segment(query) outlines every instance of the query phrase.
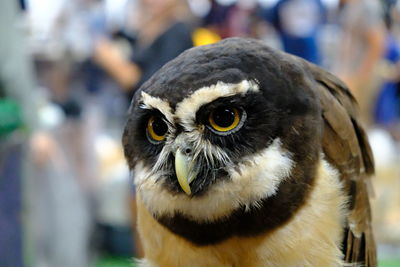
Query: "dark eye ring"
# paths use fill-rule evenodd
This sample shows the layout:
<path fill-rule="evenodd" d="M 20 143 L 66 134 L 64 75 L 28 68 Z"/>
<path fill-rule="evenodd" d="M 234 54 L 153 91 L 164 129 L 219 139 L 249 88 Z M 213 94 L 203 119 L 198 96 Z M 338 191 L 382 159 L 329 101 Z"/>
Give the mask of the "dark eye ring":
<path fill-rule="evenodd" d="M 220 135 L 227 135 L 237 131 L 242 127 L 246 118 L 246 111 L 233 107 L 222 106 L 217 108 L 210 112 L 208 120 L 208 128 L 214 132 Z"/>

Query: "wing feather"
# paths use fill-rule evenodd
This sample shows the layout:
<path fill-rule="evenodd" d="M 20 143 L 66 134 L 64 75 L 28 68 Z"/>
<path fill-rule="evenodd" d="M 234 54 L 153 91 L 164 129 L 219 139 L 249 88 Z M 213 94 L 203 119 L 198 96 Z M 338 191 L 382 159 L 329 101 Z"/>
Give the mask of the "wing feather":
<path fill-rule="evenodd" d="M 323 150 L 328 161 L 338 169 L 346 191 L 350 197 L 349 212 L 347 219 L 343 242 L 343 251 L 345 255 L 345 261 L 349 263 L 359 262 L 366 266 L 376 266 L 376 250 L 375 243 L 371 228 L 371 215 L 369 199 L 370 179 L 374 172 L 374 163 L 371 149 L 366 134 L 359 121 L 357 114 L 357 105 L 356 101 L 344 83 L 331 74 L 309 63 L 305 63 L 310 71 L 317 84 L 322 110 L 322 114 L 324 121 L 324 132 L 322 142 Z"/>

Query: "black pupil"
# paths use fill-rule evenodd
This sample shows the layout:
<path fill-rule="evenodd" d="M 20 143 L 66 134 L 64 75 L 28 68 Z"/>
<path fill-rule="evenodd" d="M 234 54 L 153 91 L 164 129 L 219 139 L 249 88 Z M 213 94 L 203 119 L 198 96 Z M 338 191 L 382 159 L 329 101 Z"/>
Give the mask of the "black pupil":
<path fill-rule="evenodd" d="M 155 134 L 159 136 L 164 136 L 166 134 L 167 130 L 168 129 L 166 123 L 159 117 L 155 117 L 152 123 L 152 127 Z"/>
<path fill-rule="evenodd" d="M 224 128 L 228 127 L 232 125 L 235 119 L 235 113 L 232 108 L 227 108 L 223 107 L 225 108 L 220 108 L 216 109 L 213 113 L 213 119 L 215 123 L 219 126 Z"/>

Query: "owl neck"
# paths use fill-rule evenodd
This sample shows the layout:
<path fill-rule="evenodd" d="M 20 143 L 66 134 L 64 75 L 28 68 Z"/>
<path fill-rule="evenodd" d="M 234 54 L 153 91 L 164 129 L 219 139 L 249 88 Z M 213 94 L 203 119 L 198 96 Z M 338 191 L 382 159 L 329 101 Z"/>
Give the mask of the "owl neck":
<path fill-rule="evenodd" d="M 180 213 L 176 213 L 172 216 L 166 215 L 154 218 L 159 222 L 174 233 L 199 246 L 203 246 L 217 244 L 225 240 L 234 236 L 245 237 L 257 236 L 273 230 L 291 220 L 297 212 L 305 203 L 314 184 L 317 162 L 308 165 L 298 164 L 294 169 L 290 176 L 281 183 L 275 195 L 260 200 L 257 205 L 250 208 L 240 207 L 224 218 L 209 222 L 199 222 Z"/>

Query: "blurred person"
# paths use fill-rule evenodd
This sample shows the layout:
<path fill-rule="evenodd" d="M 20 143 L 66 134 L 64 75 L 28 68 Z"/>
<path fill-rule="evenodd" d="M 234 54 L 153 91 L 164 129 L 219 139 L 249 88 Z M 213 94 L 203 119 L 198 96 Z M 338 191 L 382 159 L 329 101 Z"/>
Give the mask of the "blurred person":
<path fill-rule="evenodd" d="M 383 17 L 383 11 L 379 1 L 371 0 L 341 0 L 340 21 L 342 32 L 338 46 L 338 54 L 332 70 L 349 86 L 359 103 L 362 117 L 365 123 L 369 123 L 371 116 L 371 101 L 378 85 L 377 68 L 382 58 L 384 51 L 386 31 L 384 26 Z"/>
<path fill-rule="evenodd" d="M 228 4 L 224 5 L 220 4 L 218 0 L 210 0 L 210 8 L 209 10 L 202 20 L 203 25 L 208 29 L 214 32 L 222 38 L 230 37 L 229 30 L 227 23 L 229 15 L 234 6 L 233 4 Z"/>
<path fill-rule="evenodd" d="M 400 47 L 398 41 L 396 39 L 393 27 L 393 15 L 395 15 L 393 7 L 395 3 L 393 2 L 386 2 L 387 4 L 385 10 L 385 23 L 387 30 L 387 35 L 385 41 L 385 50 L 383 59 L 384 63 L 380 69 L 380 72 L 384 80 L 382 85 L 379 89 L 376 99 L 374 102 L 374 122 L 378 125 L 387 129 L 391 133 L 395 140 L 400 141 Z"/>
<path fill-rule="evenodd" d="M 33 135 L 30 143 L 32 163 L 29 182 L 27 181 L 27 200 L 30 260 L 32 266 L 66 266 L 89 267 L 92 256 L 90 244 L 93 228 L 93 194 L 95 190 L 97 175 L 96 160 L 93 154 L 93 123 L 87 119 L 88 102 L 83 91 L 83 82 L 76 69 L 89 55 L 92 39 L 105 28 L 101 7 L 101 1 L 91 0 L 59 1 L 57 5 L 50 1 L 38 1 L 30 0 L 28 10 L 31 20 L 32 33 L 30 45 L 35 62 L 37 81 L 45 97 L 39 112 L 47 121 L 46 132 Z M 46 25 L 46 31 L 41 31 L 37 24 Z M 97 112 L 96 117 L 102 117 Z"/>
<path fill-rule="evenodd" d="M 138 8 L 134 14 L 135 20 L 136 38 L 130 40 L 132 45 L 132 56 L 127 56 L 117 44 L 105 38 L 99 40 L 95 46 L 94 58 L 95 62 L 105 70 L 124 90 L 128 99 L 131 99 L 136 89 L 161 67 L 187 49 L 193 47 L 192 35 L 192 31 L 190 23 L 191 19 L 186 1 L 182 0 L 139 0 L 137 4 Z M 135 256 L 142 257 L 142 250 L 135 229 L 135 209 L 136 205 L 133 194 L 131 201 L 132 219 L 135 241 Z"/>
<path fill-rule="evenodd" d="M 226 12 L 221 14 L 224 15 L 220 18 L 221 22 L 219 28 L 220 33 L 223 38 L 234 37 L 257 37 L 255 36 L 251 36 L 256 17 L 257 2 L 253 0 L 239 0 L 234 3 L 230 3 L 224 6 L 224 5 L 218 7 L 218 5 L 212 7 L 217 11 L 215 15 L 218 16 L 218 10 Z"/>
<path fill-rule="evenodd" d="M 400 1 L 396 1 L 396 2 L 392 7 L 390 11 L 391 11 L 391 17 L 393 21 L 391 26 L 392 26 L 391 30 L 392 30 L 394 36 L 397 41 L 400 42 Z"/>
<path fill-rule="evenodd" d="M 262 38 L 264 34 L 266 25 L 264 19 L 259 11 L 260 7 L 256 0 L 221 1 L 211 0 L 209 12 L 204 17 L 202 22 L 204 27 L 221 37 L 220 39 L 232 37 L 241 37 Z"/>
<path fill-rule="evenodd" d="M 37 70 L 38 80 L 43 79 L 40 83 L 45 87 L 41 88 L 44 95 L 39 112 L 41 122 L 44 132 L 35 133 L 30 140 L 31 151 L 30 156 L 32 162 L 30 170 L 30 178 L 27 182 L 27 207 L 29 211 L 28 220 L 31 246 L 30 250 L 32 255 L 30 259 L 32 266 L 70 266 L 85 267 L 89 265 L 90 258 L 89 249 L 89 242 L 91 231 L 91 220 L 89 202 L 87 196 L 89 180 L 87 170 L 91 167 L 86 157 L 90 143 L 87 139 L 80 123 L 81 109 L 77 104 L 70 100 L 70 69 L 59 62 L 51 60 L 45 63 L 46 67 Z"/>
<path fill-rule="evenodd" d="M 320 64 L 322 59 L 318 42 L 318 35 L 321 25 L 325 20 L 325 9 L 321 1 L 322 0 L 279 0 L 276 5 L 272 8 L 270 21 L 274 25 L 280 36 L 280 37 L 284 51 L 296 55 L 316 64 Z"/>
<path fill-rule="evenodd" d="M 238 0 L 230 12 L 228 19 L 229 33 L 228 33 L 230 37 L 249 37 L 251 33 L 252 27 L 253 19 L 255 15 L 255 10 L 257 6 L 256 1 L 252 0 Z"/>
<path fill-rule="evenodd" d="M 54 140 L 45 128 L 41 111 L 41 98 L 36 86 L 36 81 L 33 75 L 33 65 L 29 56 L 22 21 L 23 15 L 17 11 L 16 1 L 7 0 L 0 2 L 0 36 L 4 38 L 0 44 L 0 182 L 0 265 L 5 267 L 40 266 L 49 262 L 42 261 L 43 252 L 49 252 L 48 247 L 55 248 L 60 247 L 59 240 L 63 240 L 62 245 L 69 242 L 59 237 L 66 231 L 51 231 L 54 221 L 47 219 L 53 215 L 46 217 L 41 215 L 49 214 L 46 208 L 54 204 L 53 199 L 46 199 L 46 203 L 40 203 L 36 200 L 48 196 L 49 183 L 40 178 L 52 178 L 49 182 L 57 180 L 59 172 L 55 176 L 35 176 L 35 167 L 49 165 L 55 157 L 56 145 Z M 67 258 L 73 258 L 68 262 L 73 264 L 64 266 L 75 266 L 76 261 L 65 247 L 58 251 Z M 65 214 L 65 210 L 58 205 L 55 209 Z M 43 236 L 55 238 L 51 241 Z M 63 266 L 57 263 L 49 266 Z M 57 195 L 61 198 L 65 197 L 61 194 Z M 45 256 L 57 257 L 53 254 Z M 67 225 L 71 220 L 64 221 Z M 37 231 L 39 226 L 42 231 Z M 40 244 L 39 240 L 45 241 Z M 69 233 L 69 237 L 74 236 Z"/>
<path fill-rule="evenodd" d="M 29 58 L 26 52 L 25 41 L 21 25 L 21 15 L 18 10 L 17 1 L 6 0 L 0 2 L 0 119 L 0 266 L 5 267 L 19 267 L 26 266 L 24 245 L 26 231 L 24 221 L 26 214 L 25 205 L 25 181 L 31 178 L 27 172 L 27 153 L 29 133 L 36 128 L 37 107 L 34 100 L 35 96 L 30 90 L 34 82 Z"/>
<path fill-rule="evenodd" d="M 188 9 L 186 1 L 182 0 L 140 0 L 136 20 L 137 38 L 133 50 L 133 55 L 130 59 L 125 57 L 118 48 L 110 41 L 106 39 L 102 39 L 97 43 L 94 56 L 96 62 L 108 72 L 127 93 L 128 99 L 131 98 L 135 90 L 155 72 L 165 64 L 185 50 L 193 46 L 191 26 L 189 26 Z"/>

